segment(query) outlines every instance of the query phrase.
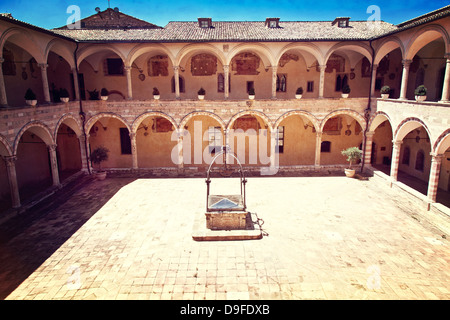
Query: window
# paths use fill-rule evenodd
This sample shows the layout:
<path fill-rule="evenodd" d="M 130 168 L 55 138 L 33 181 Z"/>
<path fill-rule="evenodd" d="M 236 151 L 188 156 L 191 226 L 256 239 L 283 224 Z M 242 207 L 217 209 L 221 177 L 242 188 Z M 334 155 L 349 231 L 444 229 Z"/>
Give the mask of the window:
<path fill-rule="evenodd" d="M 339 20 L 338 25 L 340 27 L 347 27 L 347 21 L 345 20 Z"/>
<path fill-rule="evenodd" d="M 279 74 L 278 76 L 277 74 L 276 91 L 279 92 L 286 92 L 287 81 L 287 77 L 286 74 Z"/>
<path fill-rule="evenodd" d="M 416 156 L 416 158 L 415 169 L 419 171 L 424 171 L 424 164 L 425 156 L 423 150 L 419 150 Z"/>
<path fill-rule="evenodd" d="M 179 76 L 179 85 L 180 93 L 184 93 L 185 91 L 185 82 L 183 77 Z M 175 79 L 173 76 L 171 80 L 172 93 L 175 93 Z"/>
<path fill-rule="evenodd" d="M 336 77 L 336 81 L 335 90 L 336 92 L 340 92 L 344 86 L 346 86 L 348 83 L 348 77 L 345 73 L 344 75 L 339 75 Z"/>
<path fill-rule="evenodd" d="M 267 18 L 265 24 L 266 27 L 271 28 L 278 28 L 279 26 L 279 22 L 280 18 Z"/>
<path fill-rule="evenodd" d="M 307 92 L 313 92 L 314 90 L 314 81 L 308 81 L 307 84 Z"/>
<path fill-rule="evenodd" d="M 208 28 L 212 27 L 212 19 L 210 18 L 198 18 L 198 20 L 200 28 Z"/>
<path fill-rule="evenodd" d="M 275 151 L 279 153 L 283 153 L 284 151 L 284 126 L 278 126 L 276 134 L 277 134 L 276 141 L 276 146 Z"/>
<path fill-rule="evenodd" d="M 104 60 L 106 61 L 106 75 L 123 75 L 124 73 L 124 67 L 122 59 L 118 58 L 112 58 Z"/>
<path fill-rule="evenodd" d="M 327 153 L 331 152 L 331 142 L 329 141 L 323 141 L 321 144 L 321 152 Z"/>
<path fill-rule="evenodd" d="M 218 76 L 218 92 L 225 92 L 225 78 L 223 73 L 219 73 Z M 228 77 L 228 91 L 231 92 L 231 77 Z"/>
<path fill-rule="evenodd" d="M 121 150 L 121 154 L 131 154 L 131 140 L 129 134 L 129 132 L 127 128 L 120 128 L 120 136 Z"/>
<path fill-rule="evenodd" d="M 405 147 L 403 153 L 402 160 L 402 164 L 408 165 L 409 167 L 410 161 L 410 149 L 409 147 Z"/>
<path fill-rule="evenodd" d="M 222 136 L 221 127 L 215 127 L 211 126 L 208 130 L 209 144 L 209 151 L 211 154 L 215 154 L 216 152 L 220 152 L 222 147 Z"/>

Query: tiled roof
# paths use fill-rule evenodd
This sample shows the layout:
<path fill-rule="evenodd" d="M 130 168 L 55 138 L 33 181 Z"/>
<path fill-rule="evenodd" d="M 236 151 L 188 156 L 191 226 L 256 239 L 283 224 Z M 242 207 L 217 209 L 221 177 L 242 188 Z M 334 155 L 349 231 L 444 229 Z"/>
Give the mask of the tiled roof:
<path fill-rule="evenodd" d="M 82 41 L 122 41 L 177 42 L 252 41 L 300 41 L 323 40 L 366 40 L 390 32 L 397 30 L 397 26 L 381 21 L 376 28 L 370 28 L 366 21 L 350 21 L 349 27 L 341 28 L 329 21 L 306 21 L 298 22 L 280 21 L 280 28 L 267 28 L 264 21 L 252 22 L 212 22 L 212 28 L 201 28 L 196 20 L 195 22 L 170 22 L 164 29 L 111 29 L 107 30 L 91 29 L 67 30 L 52 30 L 56 33 Z"/>

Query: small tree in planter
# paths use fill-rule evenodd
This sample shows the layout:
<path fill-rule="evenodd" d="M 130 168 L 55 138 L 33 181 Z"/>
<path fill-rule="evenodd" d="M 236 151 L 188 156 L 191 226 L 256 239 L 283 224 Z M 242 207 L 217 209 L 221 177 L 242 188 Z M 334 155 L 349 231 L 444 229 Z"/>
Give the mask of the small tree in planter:
<path fill-rule="evenodd" d="M 101 91 L 100 95 L 102 100 L 107 100 L 108 98 L 109 92 L 106 88 L 102 88 Z"/>
<path fill-rule="evenodd" d="M 422 101 L 426 100 L 427 94 L 427 88 L 423 85 L 419 85 L 415 90 L 415 97 L 416 101 Z"/>
<path fill-rule="evenodd" d="M 362 151 L 359 148 L 355 147 L 351 147 L 341 151 L 341 154 L 346 157 L 347 157 L 347 161 L 349 162 L 349 166 L 345 171 L 346 176 L 351 177 L 355 176 L 355 171 L 356 170 L 352 169 L 352 164 L 357 162 L 357 161 L 361 159 L 362 155 Z"/>
<path fill-rule="evenodd" d="M 295 96 L 297 99 L 301 99 L 302 97 L 303 92 L 303 88 L 302 87 L 298 87 L 300 88 L 297 88 Z"/>
<path fill-rule="evenodd" d="M 36 95 L 32 90 L 31 88 L 28 88 L 26 92 L 24 97 L 28 105 L 35 106 L 37 104 Z"/>
<path fill-rule="evenodd" d="M 199 100 L 203 100 L 205 96 L 206 91 L 205 90 L 205 89 L 201 87 L 198 91 L 198 98 Z"/>
<path fill-rule="evenodd" d="M 59 93 L 60 99 L 62 102 L 66 102 L 65 103 L 69 101 L 69 94 L 67 90 L 68 89 L 63 88 L 61 89 L 60 89 Z"/>
<path fill-rule="evenodd" d="M 348 97 L 350 92 L 351 92 L 351 89 L 349 85 L 347 84 L 345 85 L 344 85 L 342 89 L 342 94 L 340 95 L 344 98 L 347 98 Z"/>
<path fill-rule="evenodd" d="M 249 99 L 253 100 L 255 97 L 255 90 L 252 86 L 252 88 L 250 88 L 248 92 L 249 96 Z"/>
<path fill-rule="evenodd" d="M 88 89 L 89 96 L 89 100 L 99 100 L 99 93 L 95 88 L 93 91 L 89 91 Z"/>
<path fill-rule="evenodd" d="M 99 146 L 92 151 L 90 158 L 92 162 L 93 163 L 98 165 L 98 169 L 96 173 L 96 177 L 100 180 L 104 180 L 106 177 L 106 171 L 102 170 L 102 168 L 101 163 L 107 160 L 108 160 L 108 156 L 109 150 L 103 146 Z"/>
<path fill-rule="evenodd" d="M 383 99 L 387 99 L 389 97 L 390 91 L 391 90 L 389 86 L 386 85 L 382 87 L 380 91 L 381 95 L 381 96 Z"/>
<path fill-rule="evenodd" d="M 159 100 L 160 98 L 160 94 L 159 90 L 155 87 L 153 89 L 153 96 L 155 100 Z"/>

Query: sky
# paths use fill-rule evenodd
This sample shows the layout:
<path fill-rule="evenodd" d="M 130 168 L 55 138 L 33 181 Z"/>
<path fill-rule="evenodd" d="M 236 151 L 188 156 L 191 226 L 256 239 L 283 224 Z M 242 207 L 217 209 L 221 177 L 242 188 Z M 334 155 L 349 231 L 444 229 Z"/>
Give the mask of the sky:
<path fill-rule="evenodd" d="M 217 21 L 263 21 L 268 17 L 278 17 L 282 21 L 332 21 L 336 17 L 351 17 L 351 20 L 365 20 L 373 18 L 374 11 L 366 12 L 369 6 L 374 5 L 379 8 L 379 15 L 381 20 L 395 24 L 400 23 L 445 6 L 449 4 L 449 0 L 411 0 L 407 1 L 391 0 L 366 0 L 354 1 L 332 0 L 328 1 L 306 0 L 228 0 L 224 1 L 200 0 L 196 1 L 184 0 L 157 1 L 141 0 L 48 0 L 44 1 L 28 0 L 0 0 L 0 13 L 10 13 L 15 18 L 43 28 L 50 29 L 66 25 L 68 19 L 74 14 L 73 10 L 67 13 L 68 6 L 75 5 L 79 7 L 81 19 L 96 13 L 94 8 L 98 7 L 102 10 L 118 7 L 121 12 L 163 27 L 170 21 L 195 21 L 200 17 L 207 17 Z"/>

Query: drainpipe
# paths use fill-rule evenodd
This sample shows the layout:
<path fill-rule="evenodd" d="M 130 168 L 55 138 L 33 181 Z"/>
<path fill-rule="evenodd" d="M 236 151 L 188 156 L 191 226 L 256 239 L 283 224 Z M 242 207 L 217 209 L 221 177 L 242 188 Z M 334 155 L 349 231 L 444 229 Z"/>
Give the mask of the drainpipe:
<path fill-rule="evenodd" d="M 371 74 L 369 88 L 368 103 L 367 107 L 364 111 L 364 117 L 366 121 L 366 127 L 364 131 L 364 144 L 363 142 L 364 147 L 362 161 L 361 172 L 363 172 L 364 168 L 365 158 L 366 154 L 365 153 L 367 145 L 367 133 L 369 128 L 368 127 L 370 118 L 371 106 L 371 92 L 373 77 L 374 67 L 375 51 L 372 45 L 372 40 L 369 40 L 369 45 L 371 49 L 372 53 L 371 70 Z"/>
<path fill-rule="evenodd" d="M 82 121 L 82 127 L 83 133 L 86 138 L 84 145 L 86 158 L 88 173 L 91 174 L 91 169 L 89 163 L 89 155 L 87 147 L 87 138 L 85 128 L 86 116 L 83 110 L 82 99 L 81 91 L 79 83 L 78 83 L 79 103 L 79 114 Z M 78 70 L 77 53 L 79 44 L 80 43 L 76 42 L 76 47 L 74 52 L 75 70 L 75 71 L 77 75 L 77 81 L 79 81 L 78 74 Z"/>

